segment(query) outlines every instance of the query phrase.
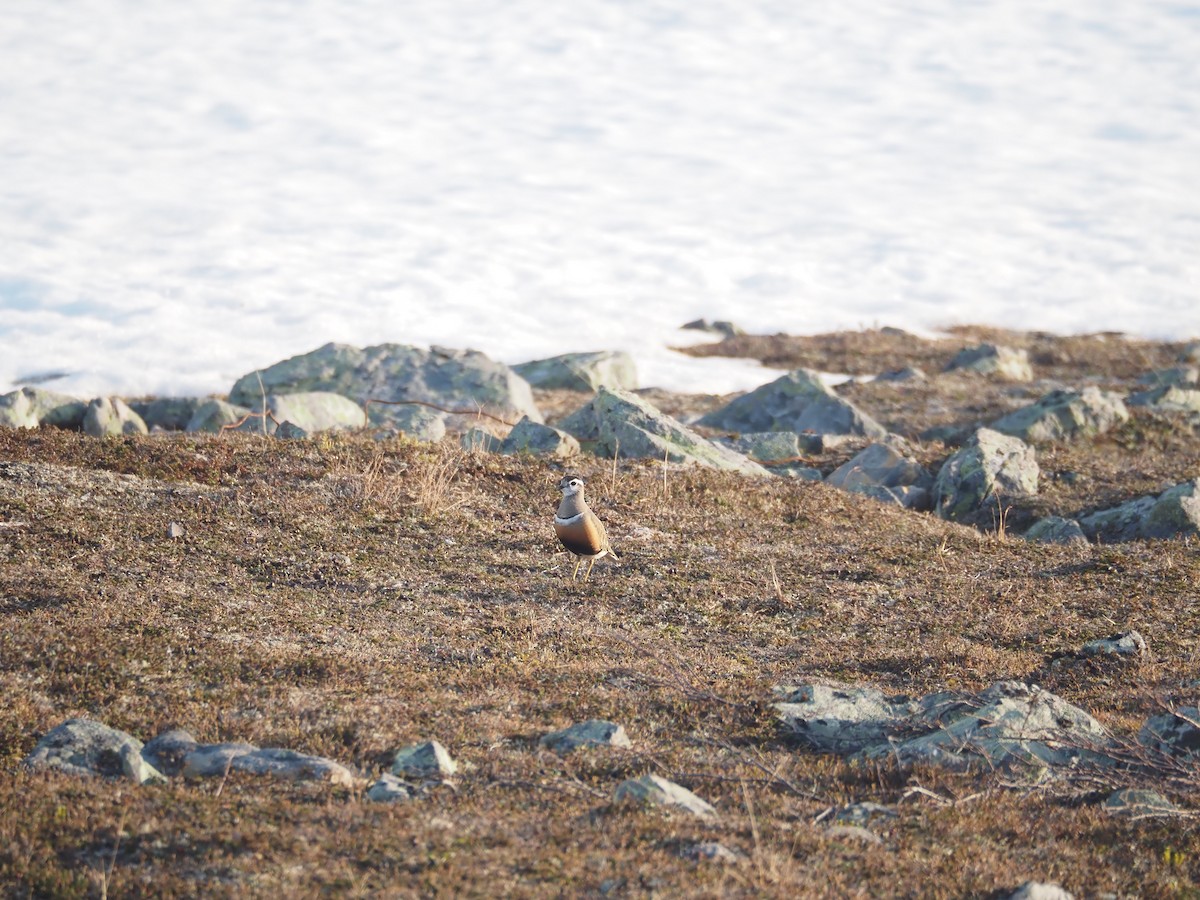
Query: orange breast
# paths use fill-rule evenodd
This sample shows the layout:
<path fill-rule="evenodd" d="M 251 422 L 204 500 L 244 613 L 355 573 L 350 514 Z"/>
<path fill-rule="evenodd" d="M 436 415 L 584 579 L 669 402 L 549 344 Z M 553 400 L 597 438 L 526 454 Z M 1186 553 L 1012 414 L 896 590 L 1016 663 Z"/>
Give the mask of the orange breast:
<path fill-rule="evenodd" d="M 603 529 L 598 520 L 593 516 L 585 515 L 579 522 L 568 525 L 561 525 L 555 522 L 555 531 L 562 544 L 572 553 L 583 556 L 595 556 L 605 549 L 605 542 Z"/>

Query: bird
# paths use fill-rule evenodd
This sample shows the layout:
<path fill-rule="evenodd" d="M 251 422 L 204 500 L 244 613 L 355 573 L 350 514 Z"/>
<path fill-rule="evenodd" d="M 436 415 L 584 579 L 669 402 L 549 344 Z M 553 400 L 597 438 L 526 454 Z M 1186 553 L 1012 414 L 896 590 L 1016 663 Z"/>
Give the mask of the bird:
<path fill-rule="evenodd" d="M 577 557 L 575 567 L 572 573 L 572 580 L 576 579 L 579 568 L 585 558 L 590 561 L 585 573 L 584 580 L 588 580 L 596 559 L 608 556 L 619 562 L 619 557 L 613 552 L 603 524 L 587 505 L 584 497 L 585 479 L 577 475 L 565 475 L 558 484 L 563 496 L 554 519 L 555 532 L 565 548 Z"/>

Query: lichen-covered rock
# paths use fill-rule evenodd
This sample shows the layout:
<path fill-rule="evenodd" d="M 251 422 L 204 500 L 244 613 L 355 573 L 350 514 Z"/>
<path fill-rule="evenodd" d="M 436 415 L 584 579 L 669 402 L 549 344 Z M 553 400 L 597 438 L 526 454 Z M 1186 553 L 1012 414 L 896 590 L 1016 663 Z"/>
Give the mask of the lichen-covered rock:
<path fill-rule="evenodd" d="M 1027 442 L 1042 443 L 1092 436 L 1102 433 L 1128 420 L 1129 413 L 1120 397 L 1114 393 L 1102 391 L 1095 387 L 1088 387 L 1079 392 L 1060 390 L 1051 392 L 1030 405 L 1017 410 L 992 423 L 989 427 L 993 430 L 1018 437 Z"/>
<path fill-rule="evenodd" d="M 933 487 L 934 509 L 941 518 L 966 524 L 986 527 L 996 525 L 999 521 L 1004 503 L 1036 496 L 1040 472 L 1033 449 L 1018 438 L 980 427 L 965 446 L 948 458 L 939 471 Z"/>
<path fill-rule="evenodd" d="M 393 759 L 392 773 L 399 776 L 414 776 L 428 778 L 446 778 L 456 773 L 457 765 L 444 746 L 437 741 L 433 740 L 403 748 L 397 751 Z"/>
<path fill-rule="evenodd" d="M 508 367 L 476 351 L 433 347 L 427 350 L 412 346 L 385 344 L 364 348 L 331 343 L 311 352 L 288 359 L 240 378 L 230 393 L 230 402 L 255 408 L 261 404 L 262 390 L 272 395 L 308 391 L 329 391 L 364 403 L 369 398 L 388 400 L 420 400 L 450 409 L 472 411 L 479 408 L 493 415 L 514 419 L 524 415 L 539 423 L 543 419 L 533 400 L 530 385 Z M 372 403 L 369 410 L 371 424 L 382 426 L 395 425 L 400 407 Z"/>
<path fill-rule="evenodd" d="M 873 688 L 817 683 L 807 683 L 776 688 L 782 699 L 773 705 L 785 730 L 818 751 L 847 755 L 887 740 L 889 734 L 900 729 L 903 723 L 913 716 L 917 708 L 915 702 L 906 696 L 887 696 Z"/>
<path fill-rule="evenodd" d="M 570 353 L 547 359 L 537 360 L 513 366 L 514 371 L 535 387 L 546 389 L 563 389 L 588 392 L 593 392 L 602 386 L 612 389 L 637 390 L 638 384 L 636 366 L 632 356 L 622 351 L 600 351 L 587 353 Z"/>
<path fill-rule="evenodd" d="M 739 434 L 727 442 L 736 451 L 764 465 L 781 465 L 794 463 L 801 457 L 822 452 L 822 436 L 814 434 L 800 434 L 789 431 L 770 431 Z"/>
<path fill-rule="evenodd" d="M 162 397 L 148 401 L 131 403 L 131 407 L 140 415 L 150 429 L 157 428 L 170 431 L 181 431 L 186 429 L 192 417 L 205 401 L 195 397 Z"/>
<path fill-rule="evenodd" d="M 1080 517 L 1080 525 L 1087 537 L 1109 543 L 1122 542 L 1141 538 L 1160 539 L 1200 533 L 1200 477 L 1173 486 L 1156 497 L 1140 497 L 1106 510 L 1099 511 Z"/>
<path fill-rule="evenodd" d="M 623 726 L 607 720 L 591 719 L 545 735 L 539 740 L 539 745 L 560 754 L 565 754 L 581 747 L 609 746 L 623 748 L 632 746 Z"/>
<path fill-rule="evenodd" d="M 148 434 L 148 428 L 142 419 L 120 398 L 101 397 L 94 399 L 89 403 L 83 419 L 83 431 L 94 437 L 100 437 L 117 435 Z"/>
<path fill-rule="evenodd" d="M 601 388 L 593 400 L 560 422 L 558 427 L 582 442 L 590 443 L 592 451 L 598 455 L 608 457 L 666 459 L 671 462 L 691 464 L 764 476 L 769 474 L 764 468 L 726 447 L 710 441 L 658 410 L 644 398 L 632 393 Z"/>
<path fill-rule="evenodd" d="M 0 396 L 0 427 L 33 429 L 38 427 L 39 421 L 27 395 L 22 390 L 16 390 Z"/>
<path fill-rule="evenodd" d="M 850 402 L 836 395 L 813 370 L 797 369 L 736 399 L 727 405 L 704 416 L 698 421 L 699 425 L 739 432 L 782 431 L 861 435 L 882 438 L 887 431 L 873 419 Z"/>
<path fill-rule="evenodd" d="M 1074 544 L 1088 544 L 1087 538 L 1077 520 L 1054 516 L 1047 516 L 1034 523 L 1026 532 L 1023 537 L 1027 540 L 1045 543 Z"/>
<path fill-rule="evenodd" d="M 165 777 L 141 756 L 142 742 L 127 733 L 107 726 L 97 721 L 72 717 L 43 736 L 24 762 L 27 767 L 36 770 L 54 769 L 74 776 L 99 776 L 130 779 L 139 784 L 165 781 Z"/>
<path fill-rule="evenodd" d="M 35 386 L 24 386 L 21 390 L 29 400 L 30 406 L 39 423 L 59 428 L 77 430 L 82 429 L 87 407 L 87 403 L 74 397 Z"/>
<path fill-rule="evenodd" d="M 651 805 L 681 810 L 701 818 L 710 819 L 717 817 L 716 809 L 689 790 L 673 782 L 658 775 L 651 774 L 634 779 L 629 779 L 618 785 L 613 796 L 614 802 L 627 801 L 643 802 Z"/>
<path fill-rule="evenodd" d="M 880 500 L 915 509 L 928 509 L 930 505 L 929 490 L 933 482 L 933 476 L 911 456 L 905 455 L 906 446 L 901 439 L 893 439 L 872 444 L 830 474 L 825 480 L 827 484 L 844 490 L 866 494 Z"/>
<path fill-rule="evenodd" d="M 1151 412 L 1160 413 L 1200 413 L 1200 388 L 1182 386 L 1177 384 L 1165 384 L 1145 391 L 1133 393 L 1127 398 L 1130 405 L 1145 408 Z"/>
<path fill-rule="evenodd" d="M 324 391 L 309 391 L 286 394 L 271 394 L 267 400 L 268 408 L 278 422 L 287 421 L 311 434 L 332 430 L 358 430 L 366 425 L 366 415 L 361 406 L 340 394 Z"/>
<path fill-rule="evenodd" d="M 1029 381 L 1034 378 L 1026 350 L 984 343 L 977 346 L 963 349 L 946 365 L 946 371 L 964 370 L 1001 378 L 1012 381 Z"/>
<path fill-rule="evenodd" d="M 194 412 L 186 427 L 186 431 L 195 432 L 218 433 L 225 426 L 239 421 L 248 414 L 251 410 L 217 399 L 211 399 L 201 404 Z M 245 424 L 255 424 L 261 433 L 262 427 L 261 420 L 253 419 Z"/>
<path fill-rule="evenodd" d="M 560 458 L 571 458 L 580 452 L 579 442 L 571 435 L 550 426 L 535 422 L 523 417 L 501 443 L 498 452 L 509 455 L 521 453 Z"/>

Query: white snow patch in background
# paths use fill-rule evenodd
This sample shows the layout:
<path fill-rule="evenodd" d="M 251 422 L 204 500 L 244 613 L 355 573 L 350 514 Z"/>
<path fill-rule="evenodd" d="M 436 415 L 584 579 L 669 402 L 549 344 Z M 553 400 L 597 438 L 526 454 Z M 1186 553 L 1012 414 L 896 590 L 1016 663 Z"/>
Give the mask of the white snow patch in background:
<path fill-rule="evenodd" d="M 1061 332 L 1112 330 L 1175 340 L 1200 333 L 1200 9 L 1164 0 L 1115 0 L 1109 4 L 1013 2 L 790 3 L 773 0 L 412 1 L 339 3 L 68 0 L 0 6 L 0 388 L 35 373 L 72 372 L 46 385 L 84 395 L 223 393 L 239 375 L 331 341 L 473 347 L 510 363 L 577 350 L 628 349 L 649 385 L 713 393 L 755 386 L 778 374 L 741 361 L 690 360 L 665 349 L 688 340 L 677 326 L 696 317 L 731 320 L 753 333 L 807 333 L 888 324 L 922 332 L 967 321 Z"/>

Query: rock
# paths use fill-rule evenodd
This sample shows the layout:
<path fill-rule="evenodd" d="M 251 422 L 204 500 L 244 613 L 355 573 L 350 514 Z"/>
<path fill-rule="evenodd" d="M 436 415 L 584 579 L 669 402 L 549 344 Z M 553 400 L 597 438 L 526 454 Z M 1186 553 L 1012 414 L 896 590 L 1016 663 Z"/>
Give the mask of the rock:
<path fill-rule="evenodd" d="M 931 474 L 913 458 L 903 452 L 908 449 L 902 440 L 893 439 L 872 444 L 830 474 L 825 480 L 827 484 L 847 491 L 863 493 L 885 502 L 896 503 L 907 508 L 928 509 L 930 505 L 929 490 L 934 482 Z"/>
<path fill-rule="evenodd" d="M 807 683 L 777 689 L 784 699 L 774 704 L 783 727 L 817 751 L 847 755 L 887 740 L 888 735 L 897 730 L 916 713 L 915 702 L 905 696 L 886 696 L 876 689 L 817 683 Z"/>
<path fill-rule="evenodd" d="M 1020 682 L 998 682 L 976 695 L 952 692 L 928 695 L 920 701 L 920 714 L 909 726 L 916 729 L 921 721 L 939 726 L 928 733 L 865 749 L 858 754 L 862 758 L 894 757 L 898 764 L 935 763 L 959 770 L 982 766 L 1002 769 L 1025 764 L 1069 768 L 1081 762 L 1105 764 L 1111 761 L 1101 750 L 1112 741 L 1107 730 L 1089 714 L 1046 690 Z"/>
<path fill-rule="evenodd" d="M 1200 363 L 1200 340 L 1194 340 L 1184 345 L 1177 359 L 1183 363 Z"/>
<path fill-rule="evenodd" d="M 309 432 L 289 421 L 283 420 L 276 428 L 274 432 L 274 437 L 281 440 L 301 440 L 309 437 Z"/>
<path fill-rule="evenodd" d="M 600 351 L 588 353 L 572 353 L 512 366 L 513 370 L 533 386 L 544 389 L 565 389 L 591 393 L 602 386 L 612 389 L 635 391 L 638 387 L 636 366 L 632 356 L 622 351 Z"/>
<path fill-rule="evenodd" d="M 221 431 L 223 426 L 239 421 L 251 411 L 244 407 L 234 405 L 218 399 L 211 399 L 201 404 L 193 414 L 186 426 L 186 432 L 198 432 L 217 433 Z M 251 419 L 246 424 L 254 423 L 261 432 L 261 420 Z"/>
<path fill-rule="evenodd" d="M 1029 443 L 1045 443 L 1099 434 L 1128 420 L 1130 414 L 1119 396 L 1092 386 L 1077 392 L 1057 390 L 1043 396 L 1033 404 L 1014 411 L 989 425 L 992 430 L 1018 437 Z"/>
<path fill-rule="evenodd" d="M 419 795 L 415 787 L 406 783 L 392 774 L 383 774 L 367 791 L 368 799 L 375 802 L 397 802 L 413 799 Z"/>
<path fill-rule="evenodd" d="M 1032 497 L 1037 494 L 1039 470 L 1034 449 L 1017 438 L 985 428 L 979 428 L 964 447 L 949 457 L 940 469 L 933 487 L 934 508 L 941 518 L 972 525 L 991 526 L 997 522 L 1002 504 Z"/>
<path fill-rule="evenodd" d="M 826 836 L 833 839 L 856 841 L 870 845 L 882 845 L 882 839 L 866 828 L 858 825 L 830 825 L 825 830 Z"/>
<path fill-rule="evenodd" d="M 710 441 L 655 408 L 645 399 L 632 393 L 601 388 L 591 402 L 558 423 L 559 427 L 582 442 L 589 442 L 597 455 L 609 457 L 663 459 L 676 463 L 684 463 L 763 476 L 770 474 L 760 466 L 728 448 Z"/>
<path fill-rule="evenodd" d="M 1200 534 L 1200 477 L 1171 487 L 1156 498 L 1148 496 L 1134 499 L 1113 508 L 1092 513 L 1079 518 L 1080 527 L 1088 537 L 1110 543 L 1127 541 L 1140 538 L 1159 539 Z"/>
<path fill-rule="evenodd" d="M 1185 387 L 1175 384 L 1167 384 L 1144 391 L 1131 394 L 1127 399 L 1130 406 L 1143 407 L 1154 413 L 1200 413 L 1200 389 Z"/>
<path fill-rule="evenodd" d="M 39 423 L 36 413 L 31 404 L 27 395 L 21 390 L 16 390 L 0 396 L 0 427 L 33 429 L 38 427 Z"/>
<path fill-rule="evenodd" d="M 1086 545 L 1088 541 L 1078 521 L 1055 516 L 1049 516 L 1038 520 L 1023 534 L 1026 540 L 1048 543 L 1071 544 L 1081 544 Z"/>
<path fill-rule="evenodd" d="M 148 434 L 148 428 L 142 419 L 121 398 L 96 398 L 89 403 L 83 419 L 83 431 L 94 437 L 137 434 Z"/>
<path fill-rule="evenodd" d="M 443 745 L 436 741 L 426 741 L 402 749 L 396 752 L 392 766 L 392 773 L 396 775 L 406 775 L 427 778 L 446 778 L 453 775 L 457 770 L 457 765 Z"/>
<path fill-rule="evenodd" d="M 977 346 L 963 349 L 947 364 L 945 371 L 965 370 L 985 375 L 992 375 L 1012 381 L 1029 381 L 1034 378 L 1026 350 L 984 343 Z"/>
<path fill-rule="evenodd" d="M 1080 648 L 1079 655 L 1084 656 L 1102 656 L 1106 655 L 1127 656 L 1140 656 L 1146 654 L 1147 646 L 1145 640 L 1135 629 L 1127 632 L 1118 633 L 1105 638 L 1088 641 Z"/>
<path fill-rule="evenodd" d="M 539 740 L 539 745 L 562 755 L 581 747 L 606 746 L 627 748 L 632 745 L 622 725 L 605 720 L 591 719 L 545 735 Z"/>
<path fill-rule="evenodd" d="M 520 453 L 559 458 L 569 458 L 579 454 L 580 448 L 579 442 L 571 435 L 550 426 L 530 421 L 527 416 L 521 418 L 501 444 L 499 450 L 500 454 L 511 455 Z"/>
<path fill-rule="evenodd" d="M 354 787 L 358 780 L 349 769 L 329 759 L 279 748 L 261 748 L 245 743 L 200 744 L 188 731 L 177 729 L 162 733 L 146 744 L 142 751 L 143 757 L 166 772 L 188 778 L 223 777 L 230 771 L 294 781 L 314 781 L 349 787 Z"/>
<path fill-rule="evenodd" d="M 164 782 L 164 776 L 142 757 L 142 742 L 128 734 L 90 719 L 74 718 L 67 720 L 43 736 L 34 749 L 24 761 L 24 765 L 34 770 L 57 770 L 74 776 L 101 776 L 113 778 L 125 777 L 139 784 Z"/>
<path fill-rule="evenodd" d="M 1007 895 L 1006 900 L 1074 900 L 1074 896 L 1055 883 L 1044 883 L 1032 881 L 1027 881 L 1011 894 Z"/>
<path fill-rule="evenodd" d="M 748 857 L 739 850 L 729 848 L 717 841 L 705 841 L 685 845 L 680 851 L 680 857 L 697 862 L 709 862 L 721 864 L 735 864 L 743 861 Z"/>
<path fill-rule="evenodd" d="M 722 439 L 736 451 L 764 465 L 787 464 L 795 461 L 801 457 L 822 452 L 822 435 L 803 435 L 787 431 L 770 431 L 739 434 L 731 439 Z"/>
<path fill-rule="evenodd" d="M 1200 708 L 1192 706 L 1156 715 L 1149 718 L 1139 732 L 1138 739 L 1142 744 L 1163 753 L 1174 756 L 1200 756 L 1200 712 Z"/>
<path fill-rule="evenodd" d="M 480 428 L 472 427 L 463 433 L 460 441 L 461 447 L 469 452 L 498 452 L 503 443 L 503 440 Z"/>
<path fill-rule="evenodd" d="M 178 539 L 183 537 L 186 533 L 184 527 L 180 524 L 176 522 L 169 522 L 167 529 L 167 537 L 171 539 Z"/>
<path fill-rule="evenodd" d="M 796 689 L 783 689 L 785 700 L 774 705 L 783 727 L 819 750 L 861 759 L 892 758 L 897 764 L 934 763 L 961 770 L 983 765 L 1003 768 L 1018 764 L 1068 767 L 1082 761 L 1104 764 L 1108 759 L 1101 750 L 1111 742 L 1107 732 L 1093 717 L 1051 693 L 1019 682 L 998 682 L 978 694 L 951 692 L 933 693 L 916 701 L 904 697 L 886 697 L 874 689 L 808 684 Z"/>
<path fill-rule="evenodd" d="M 278 422 L 290 422 L 308 434 L 332 430 L 357 430 L 366 426 L 366 414 L 357 403 L 339 394 L 325 391 L 309 391 L 286 394 L 272 394 L 267 398 L 268 409 Z"/>
<path fill-rule="evenodd" d="M 698 330 L 722 335 L 725 339 L 745 334 L 744 330 L 730 321 L 721 320 L 710 322 L 706 319 L 702 318 L 683 324 L 680 329 L 693 330 Z"/>
<path fill-rule="evenodd" d="M 437 443 L 446 436 L 448 415 L 425 406 L 405 405 L 387 407 L 390 411 L 388 421 L 389 427 L 415 441 L 429 443 Z M 372 404 L 370 415 L 374 416 L 378 405 Z"/>
<path fill-rule="evenodd" d="M 1195 385 L 1200 382 L 1200 369 L 1193 365 L 1181 365 L 1146 373 L 1138 378 L 1137 382 L 1151 388 L 1167 385 Z"/>
<path fill-rule="evenodd" d="M 1174 804 L 1164 796 L 1156 791 L 1135 789 L 1122 789 L 1114 792 L 1104 801 L 1103 808 L 1112 816 L 1126 816 L 1136 819 L 1172 817 L 1184 814 L 1184 810 Z"/>
<path fill-rule="evenodd" d="M 67 429 L 77 430 L 82 429 L 87 407 L 86 403 L 76 398 L 39 387 L 25 386 L 20 390 L 28 399 L 34 415 L 41 424 Z"/>
<path fill-rule="evenodd" d="M 739 432 L 783 431 L 862 435 L 881 438 L 886 435 L 886 430 L 868 415 L 846 400 L 838 396 L 811 370 L 797 369 L 734 400 L 725 406 L 702 417 L 697 424 L 709 427 Z"/>
<path fill-rule="evenodd" d="M 873 821 L 880 819 L 893 819 L 898 817 L 898 813 L 890 807 L 871 802 L 860 802 L 841 808 L 833 817 L 835 821 L 866 827 Z"/>
<path fill-rule="evenodd" d="M 475 410 L 479 407 L 491 414 L 514 420 L 524 414 L 534 421 L 542 421 L 528 383 L 508 367 L 476 351 L 433 347 L 427 350 L 412 346 L 385 344 L 364 348 L 332 343 L 306 354 L 296 356 L 240 378 L 230 393 L 230 402 L 252 407 L 261 406 L 261 392 L 284 394 L 306 391 L 328 391 L 363 402 L 370 398 L 386 400 L 418 400 L 457 410 Z M 400 407 L 374 403 L 370 407 L 370 421 L 377 425 L 395 425 Z"/>
<path fill-rule="evenodd" d="M 629 800 L 681 810 L 702 818 L 711 819 L 717 816 L 716 810 L 708 803 L 687 789 L 658 775 L 651 774 L 634 779 L 629 779 L 618 785 L 613 796 L 614 802 Z"/>
<path fill-rule="evenodd" d="M 927 381 L 928 377 L 924 371 L 918 367 L 907 367 L 901 369 L 880 373 L 873 380 L 877 382 L 888 383 L 904 383 L 908 382 L 919 383 Z"/>
<path fill-rule="evenodd" d="M 175 431 L 185 430 L 198 409 L 206 401 L 195 397 L 165 397 L 147 401 L 130 403 L 130 406 L 141 416 L 148 428 Z"/>

